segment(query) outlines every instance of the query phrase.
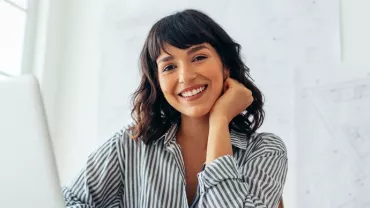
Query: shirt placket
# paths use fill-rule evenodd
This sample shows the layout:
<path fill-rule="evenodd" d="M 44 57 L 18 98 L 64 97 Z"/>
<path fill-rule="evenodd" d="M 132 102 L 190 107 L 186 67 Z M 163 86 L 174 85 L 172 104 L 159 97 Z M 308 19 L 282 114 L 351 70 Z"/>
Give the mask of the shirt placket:
<path fill-rule="evenodd" d="M 182 187 L 184 195 L 184 203 L 187 204 L 186 189 L 186 185 L 185 170 L 184 163 L 182 155 L 181 147 L 177 144 L 175 140 L 171 140 L 166 146 L 167 151 L 169 151 L 175 161 L 176 165 L 177 168 L 181 176 L 183 186 Z"/>

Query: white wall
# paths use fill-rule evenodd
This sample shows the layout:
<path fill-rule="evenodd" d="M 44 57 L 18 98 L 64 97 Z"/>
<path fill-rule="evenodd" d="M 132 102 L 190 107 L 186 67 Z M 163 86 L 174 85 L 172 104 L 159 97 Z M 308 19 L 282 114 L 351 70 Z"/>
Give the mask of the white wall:
<path fill-rule="evenodd" d="M 342 0 L 341 3 L 342 4 L 341 8 L 342 14 L 341 18 L 342 50 L 342 60 L 344 64 L 349 65 L 355 65 L 361 67 L 370 67 L 369 53 L 370 55 L 370 24 L 368 24 L 370 17 L 368 10 L 370 7 L 370 1 L 366 0 Z"/>
<path fill-rule="evenodd" d="M 368 58 L 370 42 L 369 38 L 370 26 L 366 23 L 370 16 L 365 9 L 370 7 L 370 2 L 361 0 L 342 0 L 341 5 L 341 51 L 338 61 L 328 61 L 328 54 L 322 54 L 309 65 L 302 66 L 296 72 L 296 129 L 298 141 L 296 147 L 297 153 L 297 207 L 340 207 L 344 208 L 361 207 L 369 207 L 370 201 L 367 195 L 370 191 L 369 169 L 370 159 L 370 144 L 368 127 L 370 123 L 370 112 L 368 108 L 370 101 L 370 63 Z"/>
<path fill-rule="evenodd" d="M 55 1 L 33 0 L 31 6 L 36 8 L 31 16 L 36 19 L 36 22 L 31 24 L 34 28 L 28 29 L 27 33 L 36 33 L 34 34 L 28 34 L 29 47 L 25 53 L 30 58 L 25 58 L 23 66 L 24 72 L 32 72 L 38 79 L 40 83 L 47 116 L 50 133 L 53 141 L 57 158 L 58 167 L 63 170 L 60 158 L 64 158 L 60 150 L 65 150 L 65 142 L 57 136 L 58 122 L 59 119 L 57 114 L 59 111 L 59 88 L 63 88 L 62 81 L 59 75 L 61 71 L 60 64 L 64 55 L 63 51 L 64 29 L 65 22 L 63 17 L 64 9 L 64 5 L 63 1 Z M 64 176 L 64 172 L 60 172 L 60 176 Z"/>
<path fill-rule="evenodd" d="M 85 162 L 88 154 L 96 147 L 97 141 L 97 112 L 99 85 L 98 78 L 100 66 L 99 34 L 101 17 L 101 8 L 97 1 L 50 1 L 50 5 L 48 5 L 48 25 L 46 45 L 42 52 L 45 58 L 42 67 L 35 67 L 36 74 L 41 78 L 43 92 L 50 124 L 51 133 L 53 138 L 58 166 L 62 183 L 65 183 L 73 177 Z M 43 68 L 42 74 L 38 69 Z"/>
<path fill-rule="evenodd" d="M 128 106 L 127 97 L 135 87 L 134 79 L 128 80 L 132 83 L 127 87 L 118 89 L 122 92 L 110 91 L 112 86 L 122 86 L 116 81 L 126 75 L 137 77 L 135 69 L 121 68 L 126 71 L 110 83 L 100 81 L 120 72 L 117 65 L 122 63 L 116 58 L 108 58 L 114 53 L 132 58 L 137 58 L 137 48 L 128 53 L 119 49 L 131 40 L 138 41 L 143 39 L 148 28 L 147 22 L 141 27 L 134 31 L 123 30 L 130 25 L 130 21 L 109 22 L 113 25 L 106 25 L 109 19 L 114 17 L 109 15 L 105 9 L 115 4 L 123 10 L 115 11 L 122 19 L 129 18 L 140 21 L 137 11 L 147 12 L 144 7 L 140 10 L 141 3 L 111 1 L 83 0 L 78 1 L 68 0 L 63 1 L 50 1 L 50 5 L 40 4 L 44 9 L 40 9 L 40 22 L 47 22 L 47 27 L 39 31 L 46 36 L 39 39 L 34 70 L 41 79 L 43 92 L 55 147 L 59 170 L 62 183 L 69 181 L 82 166 L 89 153 L 108 135 L 117 127 L 126 122 L 127 112 L 120 112 L 121 106 Z M 364 9 L 369 6 L 368 0 L 342 0 L 341 33 L 343 69 L 357 64 L 362 67 L 353 68 L 352 77 L 368 76 L 370 64 L 367 59 L 368 49 L 370 45 L 369 34 L 370 29 L 365 20 L 370 19 L 370 15 Z M 299 145 L 295 143 L 295 132 L 289 133 L 288 129 L 293 129 L 295 119 L 301 119 L 292 113 L 287 116 L 274 113 L 267 121 L 266 130 L 276 132 L 284 138 L 291 153 L 289 182 L 285 194 L 287 207 L 297 207 L 295 191 L 299 189 L 301 177 L 296 183 L 296 165 L 299 161 L 294 157 Z M 305 73 L 306 68 L 301 68 L 286 68 L 288 84 L 278 90 L 264 80 L 264 75 L 256 73 L 256 81 L 261 83 L 265 93 L 272 102 L 268 104 L 270 111 L 277 112 L 281 104 L 277 103 L 280 94 L 288 92 L 293 96 L 303 88 L 314 85 L 317 77 L 311 77 L 300 83 L 305 76 L 310 73 Z M 327 71 L 322 67 L 323 72 L 318 74 L 323 82 L 330 82 L 334 68 Z M 102 39 L 110 35 L 107 30 L 115 28 L 121 28 L 121 33 L 110 34 L 111 41 L 102 43 Z M 238 28 L 230 26 L 229 31 L 238 41 Z M 285 108 L 294 109 L 295 104 L 302 101 L 293 99 Z M 274 122 L 282 122 L 286 124 L 285 130 L 274 127 Z M 221 10 L 218 18 L 221 24 L 228 23 Z M 262 57 L 254 56 L 252 50 L 246 58 L 252 61 Z M 111 122 L 110 126 L 98 119 L 103 118 Z M 121 34 L 127 41 L 113 42 L 119 39 Z M 247 41 L 241 44 L 246 47 L 254 44 Z M 119 121 L 117 114 L 125 118 Z M 134 59 L 129 66 L 137 64 Z M 262 47 L 257 53 L 263 53 Z M 100 126 L 105 126 L 103 133 Z M 297 90 L 292 90 L 296 84 Z M 109 43 L 112 51 L 108 50 Z M 155 16 L 150 18 L 154 21 Z M 298 7 L 298 4 L 291 4 Z M 102 102 L 101 97 L 105 98 Z"/>

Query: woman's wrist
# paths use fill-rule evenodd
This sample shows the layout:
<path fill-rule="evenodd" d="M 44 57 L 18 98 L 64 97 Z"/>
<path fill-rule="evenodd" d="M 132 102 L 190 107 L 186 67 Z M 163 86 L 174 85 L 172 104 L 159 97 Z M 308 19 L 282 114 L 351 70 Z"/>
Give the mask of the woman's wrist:
<path fill-rule="evenodd" d="M 207 165 L 214 160 L 225 155 L 232 155 L 232 148 L 230 139 L 229 128 L 228 124 L 229 124 L 228 120 L 224 117 L 213 117 L 210 121 L 210 125 L 208 138 L 207 149 L 206 163 Z"/>
<path fill-rule="evenodd" d="M 228 116 L 213 116 L 211 115 L 209 120 L 210 128 L 214 127 L 218 127 L 226 125 L 227 126 L 228 126 L 230 122 L 228 118 L 226 117 Z"/>

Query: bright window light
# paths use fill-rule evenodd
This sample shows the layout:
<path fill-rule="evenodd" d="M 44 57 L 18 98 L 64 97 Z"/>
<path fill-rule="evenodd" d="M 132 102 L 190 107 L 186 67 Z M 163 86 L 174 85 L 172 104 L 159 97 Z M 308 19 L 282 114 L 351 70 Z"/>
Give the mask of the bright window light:
<path fill-rule="evenodd" d="M 20 8 L 15 6 L 7 1 L 0 1 L 0 73 L 5 74 L 16 76 L 21 74 L 22 58 L 24 38 L 26 18 L 26 12 Z M 18 2 L 24 2 L 23 0 Z"/>

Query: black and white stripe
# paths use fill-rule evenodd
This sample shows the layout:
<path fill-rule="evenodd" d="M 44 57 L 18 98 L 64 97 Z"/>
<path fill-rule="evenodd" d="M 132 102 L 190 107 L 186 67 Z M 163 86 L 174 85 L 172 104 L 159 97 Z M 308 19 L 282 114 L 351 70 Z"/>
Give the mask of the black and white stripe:
<path fill-rule="evenodd" d="M 121 207 L 146 208 L 150 207 L 169 208 L 195 207 L 230 208 L 234 207 L 245 208 L 275 208 L 278 204 L 285 182 L 287 171 L 287 155 L 286 148 L 282 140 L 274 134 L 268 133 L 255 133 L 247 140 L 246 135 L 231 131 L 231 142 L 233 146 L 234 156 L 229 155 L 218 158 L 212 162 L 198 174 L 198 189 L 196 198 L 192 205 L 188 205 L 185 186 L 186 186 L 184 165 L 180 147 L 176 142 L 175 135 L 177 128 L 176 123 L 160 138 L 155 142 L 146 145 L 141 142 L 136 142 L 130 138 L 124 130 L 117 133 L 89 156 L 86 166 L 70 185 L 62 188 L 67 208 L 108 208 Z"/>

